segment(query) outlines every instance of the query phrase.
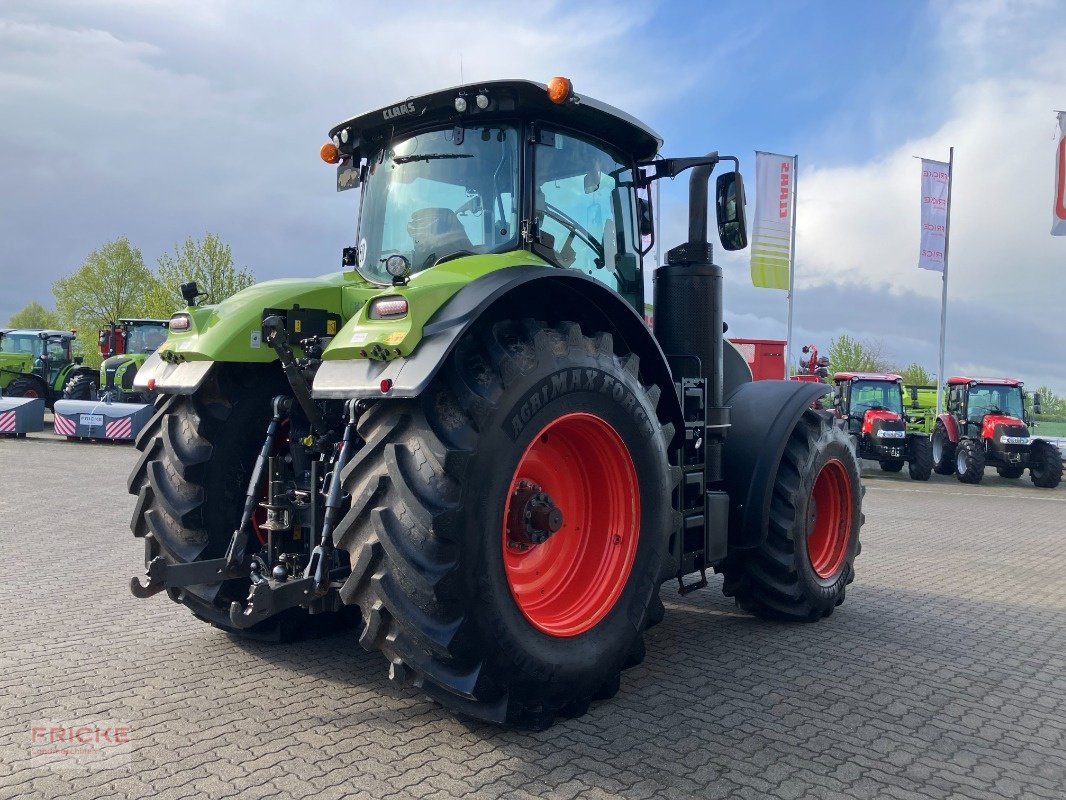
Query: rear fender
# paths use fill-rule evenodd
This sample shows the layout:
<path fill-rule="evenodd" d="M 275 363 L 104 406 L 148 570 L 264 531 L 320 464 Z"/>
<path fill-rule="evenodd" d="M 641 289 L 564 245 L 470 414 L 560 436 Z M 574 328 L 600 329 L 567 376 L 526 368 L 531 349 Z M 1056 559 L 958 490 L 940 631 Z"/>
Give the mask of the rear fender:
<path fill-rule="evenodd" d="M 936 418 L 944 424 L 948 437 L 949 441 L 953 443 L 958 443 L 959 439 L 959 433 L 956 419 L 950 414 L 945 413 L 940 415 Z"/>
<path fill-rule="evenodd" d="M 580 272 L 540 266 L 516 266 L 491 272 L 467 284 L 440 308 L 423 328 L 423 337 L 411 355 L 387 361 L 360 359 L 324 361 L 316 374 L 313 389 L 315 398 L 381 398 L 383 381 L 391 381 L 386 396 L 396 398 L 417 397 L 427 388 L 457 343 L 479 320 L 487 318 L 536 318 L 558 320 L 582 320 L 597 330 L 609 332 L 639 356 L 643 381 L 660 385 L 662 410 L 670 421 L 681 422 L 681 411 L 665 356 L 643 319 L 614 291 Z"/>
<path fill-rule="evenodd" d="M 723 447 L 723 472 L 730 503 L 729 524 L 729 549 L 756 547 L 764 540 L 768 528 L 770 504 L 778 467 L 795 424 L 815 400 L 832 390 L 828 384 L 782 381 L 759 381 L 743 384 L 726 397 L 725 404 L 730 407 L 730 428 Z"/>

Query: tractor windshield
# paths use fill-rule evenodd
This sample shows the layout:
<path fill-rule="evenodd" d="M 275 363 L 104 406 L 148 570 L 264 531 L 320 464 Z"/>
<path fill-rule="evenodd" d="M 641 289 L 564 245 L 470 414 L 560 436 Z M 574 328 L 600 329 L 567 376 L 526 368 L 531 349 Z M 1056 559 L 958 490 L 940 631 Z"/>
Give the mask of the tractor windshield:
<path fill-rule="evenodd" d="M 43 353 L 44 343 L 42 339 L 35 334 L 6 334 L 0 337 L 0 352 L 26 354 L 30 354 L 36 357 L 40 357 Z"/>
<path fill-rule="evenodd" d="M 850 393 L 850 404 L 851 414 L 860 416 L 868 410 L 887 410 L 902 416 L 902 395 L 900 385 L 894 382 L 886 381 L 868 381 L 860 380 L 852 383 Z"/>
<path fill-rule="evenodd" d="M 130 327 L 127 340 L 126 353 L 152 353 L 165 341 L 167 333 L 166 327 L 162 325 L 135 325 Z"/>
<path fill-rule="evenodd" d="M 1023 417 L 1022 391 L 1020 386 L 1000 385 L 977 385 L 969 388 L 967 414 L 969 420 L 980 423 L 984 416 L 990 414 L 1000 414 L 1019 418 Z"/>
<path fill-rule="evenodd" d="M 518 131 L 512 126 L 498 124 L 463 129 L 449 127 L 395 140 L 371 158 L 361 208 L 357 254 L 357 270 L 371 282 L 386 284 L 392 280 L 385 268 L 385 259 L 397 254 L 407 258 L 413 272 L 423 271 L 448 258 L 463 255 L 509 251 L 517 248 Z"/>

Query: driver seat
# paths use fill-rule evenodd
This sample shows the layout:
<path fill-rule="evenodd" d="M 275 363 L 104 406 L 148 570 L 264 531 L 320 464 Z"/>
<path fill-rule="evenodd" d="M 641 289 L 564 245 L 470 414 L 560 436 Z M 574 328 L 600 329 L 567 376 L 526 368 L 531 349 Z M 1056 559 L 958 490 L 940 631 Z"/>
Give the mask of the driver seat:
<path fill-rule="evenodd" d="M 419 209 L 412 214 L 406 228 L 414 243 L 413 273 L 429 268 L 437 258 L 459 251 L 473 251 L 474 247 L 457 215 L 452 209 L 444 207 Z"/>

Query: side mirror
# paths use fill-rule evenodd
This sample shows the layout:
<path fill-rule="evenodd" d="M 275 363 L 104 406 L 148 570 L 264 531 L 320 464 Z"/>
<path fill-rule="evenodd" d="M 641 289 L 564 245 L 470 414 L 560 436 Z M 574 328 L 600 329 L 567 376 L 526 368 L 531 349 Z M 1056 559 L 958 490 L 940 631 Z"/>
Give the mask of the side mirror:
<path fill-rule="evenodd" d="M 716 183 L 716 208 L 719 237 L 724 249 L 731 251 L 744 249 L 748 243 L 747 239 L 744 190 L 742 177 L 738 171 L 719 174 Z"/>
<path fill-rule="evenodd" d="M 638 198 L 637 202 L 638 220 L 638 230 L 641 237 L 654 235 L 654 220 L 651 208 L 650 199 Z"/>
<path fill-rule="evenodd" d="M 1042 399 L 1040 393 L 1034 393 L 1033 398 L 1033 414 L 1038 415 L 1042 414 Z"/>

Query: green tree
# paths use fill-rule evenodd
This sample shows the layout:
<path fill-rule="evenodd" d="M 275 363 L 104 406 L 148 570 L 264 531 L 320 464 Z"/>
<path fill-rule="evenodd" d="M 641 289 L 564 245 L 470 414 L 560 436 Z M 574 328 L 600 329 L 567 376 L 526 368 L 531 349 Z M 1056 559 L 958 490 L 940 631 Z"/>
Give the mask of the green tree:
<path fill-rule="evenodd" d="M 903 376 L 904 384 L 909 386 L 916 385 L 936 385 L 936 376 L 928 372 L 923 366 L 916 363 L 913 363 L 898 371 L 902 378 Z"/>
<path fill-rule="evenodd" d="M 58 316 L 54 311 L 47 309 L 38 301 L 33 301 L 25 307 L 11 316 L 8 322 L 8 326 L 14 328 L 37 329 L 59 329 L 61 322 Z"/>
<path fill-rule="evenodd" d="M 82 332 L 82 336 L 75 344 L 75 351 L 84 356 L 87 365 L 99 364 L 100 356 L 94 344 L 96 330 L 119 318 L 145 316 L 145 292 L 153 281 L 153 276 L 145 265 L 140 250 L 132 246 L 127 238 L 123 237 L 107 243 L 89 253 L 81 267 L 74 273 L 53 283 L 52 289 L 56 302 L 57 314 L 64 325 Z"/>
<path fill-rule="evenodd" d="M 214 234 L 208 233 L 203 240 L 188 239 L 175 247 L 174 252 L 164 254 L 158 259 L 157 274 L 147 293 L 147 307 L 149 316 L 157 318 L 168 318 L 185 303 L 179 292 L 179 285 L 195 280 L 200 291 L 206 292 L 208 302 L 217 303 L 256 282 L 251 270 L 234 268 L 230 245 L 225 244 Z"/>
<path fill-rule="evenodd" d="M 882 343 L 878 341 L 861 340 L 843 334 L 830 342 L 827 354 L 830 362 L 830 369 L 834 372 L 887 372 L 891 367 L 884 355 L 884 348 Z"/>
<path fill-rule="evenodd" d="M 1041 416 L 1066 416 L 1066 398 L 1057 396 L 1051 389 L 1045 386 L 1041 386 L 1035 390 L 1035 393 L 1040 395 L 1042 403 L 1042 412 Z"/>

